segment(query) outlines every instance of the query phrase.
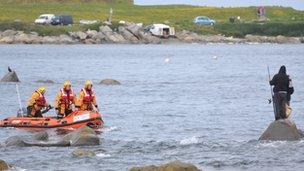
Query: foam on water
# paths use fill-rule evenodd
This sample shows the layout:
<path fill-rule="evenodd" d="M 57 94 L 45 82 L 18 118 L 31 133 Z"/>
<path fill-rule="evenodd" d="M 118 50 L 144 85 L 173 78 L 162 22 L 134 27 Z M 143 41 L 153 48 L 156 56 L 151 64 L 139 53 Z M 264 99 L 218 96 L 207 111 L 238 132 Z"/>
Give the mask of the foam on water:
<path fill-rule="evenodd" d="M 106 127 L 101 130 L 104 132 L 111 132 L 119 130 L 121 128 L 114 126 L 110 126 L 112 127 Z"/>
<path fill-rule="evenodd" d="M 193 137 L 187 138 L 180 141 L 180 145 L 187 145 L 196 144 L 200 143 L 200 139 L 199 141 L 198 137 L 194 136 Z"/>
<path fill-rule="evenodd" d="M 97 154 L 96 155 L 96 156 L 102 158 L 107 158 L 112 156 L 109 154 L 99 153 Z"/>

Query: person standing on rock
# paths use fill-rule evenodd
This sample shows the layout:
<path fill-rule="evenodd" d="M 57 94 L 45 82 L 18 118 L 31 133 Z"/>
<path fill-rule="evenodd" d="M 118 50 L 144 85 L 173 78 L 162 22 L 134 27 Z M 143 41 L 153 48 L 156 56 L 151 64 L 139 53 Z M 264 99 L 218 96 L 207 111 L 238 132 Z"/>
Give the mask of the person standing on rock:
<path fill-rule="evenodd" d="M 279 71 L 278 74 L 274 75 L 273 79 L 272 80 L 268 80 L 270 81 L 270 85 L 274 86 L 273 90 L 274 94 L 274 101 L 273 101 L 275 105 L 275 120 L 288 118 L 287 117 L 286 114 L 286 106 L 288 103 L 288 94 L 290 85 L 290 79 L 288 75 L 286 73 L 286 68 L 283 64 L 283 66 L 281 66 Z"/>

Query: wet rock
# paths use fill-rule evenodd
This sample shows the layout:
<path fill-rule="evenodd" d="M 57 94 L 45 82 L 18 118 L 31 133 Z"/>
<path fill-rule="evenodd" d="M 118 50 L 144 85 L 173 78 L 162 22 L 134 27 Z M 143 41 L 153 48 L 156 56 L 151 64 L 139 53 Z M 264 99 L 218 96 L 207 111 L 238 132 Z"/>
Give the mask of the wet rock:
<path fill-rule="evenodd" d="M 40 141 L 48 141 L 49 140 L 49 136 L 47 132 L 41 132 L 39 133 L 38 133 L 34 135 L 34 139 Z"/>
<path fill-rule="evenodd" d="M 54 84 L 55 82 L 51 80 L 47 79 L 45 80 L 37 80 L 36 83 L 50 84 Z"/>
<path fill-rule="evenodd" d="M 45 143 L 48 139 L 49 138 L 47 133 L 45 132 L 41 133 L 40 133 L 33 135 L 27 135 L 13 136 L 8 138 L 5 142 L 5 146 L 8 147 L 22 147 L 39 146 L 46 146 L 47 143 Z"/>
<path fill-rule="evenodd" d="M 4 76 L 0 81 L 1 82 L 20 82 L 19 78 L 18 77 L 16 72 L 12 70 L 11 71 L 9 67 L 9 72 L 5 75 Z"/>
<path fill-rule="evenodd" d="M 96 155 L 93 151 L 89 150 L 81 149 L 77 149 L 73 151 L 72 154 L 73 157 L 94 157 Z"/>
<path fill-rule="evenodd" d="M 98 135 L 96 134 L 94 130 L 86 126 L 84 126 L 64 136 L 57 141 L 53 142 L 48 141 L 48 136 L 47 132 L 34 135 L 25 135 L 15 136 L 8 138 L 5 142 L 5 146 L 10 147 L 10 146 L 17 147 L 29 147 L 33 146 L 44 147 L 57 147 L 78 146 L 91 146 L 98 145 L 100 144 L 100 140 Z"/>
<path fill-rule="evenodd" d="M 118 81 L 113 79 L 106 79 L 102 80 L 99 84 L 106 85 L 120 85 L 122 84 Z"/>
<path fill-rule="evenodd" d="M 9 170 L 10 168 L 10 166 L 4 161 L 0 159 L 0 171 Z"/>
<path fill-rule="evenodd" d="M 69 142 L 71 146 L 90 146 L 99 145 L 100 143 L 100 141 L 99 137 L 93 129 L 89 127 L 85 126 L 82 127 L 66 135 L 62 138 L 62 141 L 67 142 Z"/>
<path fill-rule="evenodd" d="M 153 166 L 155 165 L 140 167 L 134 167 L 129 170 L 132 171 L 200 171 L 195 165 L 187 163 L 185 163 L 178 161 L 173 161 L 175 162 L 170 162 L 170 163 L 159 166 Z"/>
<path fill-rule="evenodd" d="M 259 139 L 260 140 L 282 141 L 293 141 L 298 140 L 303 137 L 303 135 L 301 131 L 297 129 L 297 128 L 294 122 L 293 122 L 288 119 L 273 121 L 264 132 Z"/>

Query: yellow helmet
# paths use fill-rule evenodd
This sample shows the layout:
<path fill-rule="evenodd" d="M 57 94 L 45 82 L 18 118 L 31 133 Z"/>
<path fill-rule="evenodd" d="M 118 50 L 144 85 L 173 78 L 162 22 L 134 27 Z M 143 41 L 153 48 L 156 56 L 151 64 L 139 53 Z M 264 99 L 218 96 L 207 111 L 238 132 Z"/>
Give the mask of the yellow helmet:
<path fill-rule="evenodd" d="M 64 80 L 63 87 L 66 88 L 67 86 L 71 86 L 71 82 L 67 80 L 65 82 Z"/>
<path fill-rule="evenodd" d="M 43 93 L 45 93 L 46 89 L 44 86 L 42 86 L 38 88 L 38 92 Z"/>
<path fill-rule="evenodd" d="M 92 87 L 92 82 L 90 80 L 86 80 L 85 83 L 85 87 L 87 87 L 91 85 Z"/>

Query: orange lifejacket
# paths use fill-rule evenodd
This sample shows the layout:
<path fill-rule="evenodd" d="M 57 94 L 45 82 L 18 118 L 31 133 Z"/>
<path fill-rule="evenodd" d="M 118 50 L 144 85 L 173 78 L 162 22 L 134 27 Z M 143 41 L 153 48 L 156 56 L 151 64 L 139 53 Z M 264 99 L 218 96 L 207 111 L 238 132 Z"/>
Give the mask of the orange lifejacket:
<path fill-rule="evenodd" d="M 35 92 L 39 94 L 39 98 L 35 101 L 36 105 L 41 106 L 39 107 L 44 107 L 46 104 L 46 100 L 44 96 L 44 95 L 37 91 Z"/>
<path fill-rule="evenodd" d="M 63 89 L 60 90 L 61 94 L 61 100 L 60 98 L 61 104 L 65 104 L 68 105 L 72 102 L 73 102 L 75 96 L 73 91 L 72 89 L 68 92 L 67 92 Z"/>
<path fill-rule="evenodd" d="M 95 97 L 94 92 L 93 94 L 93 90 L 87 91 L 86 89 L 82 89 L 83 93 L 84 91 L 83 103 L 85 104 L 89 104 L 93 102 Z"/>

